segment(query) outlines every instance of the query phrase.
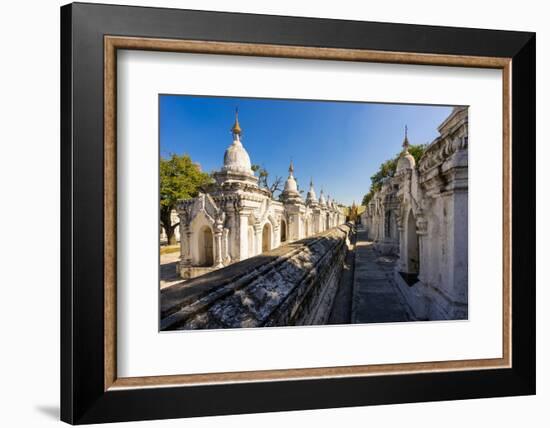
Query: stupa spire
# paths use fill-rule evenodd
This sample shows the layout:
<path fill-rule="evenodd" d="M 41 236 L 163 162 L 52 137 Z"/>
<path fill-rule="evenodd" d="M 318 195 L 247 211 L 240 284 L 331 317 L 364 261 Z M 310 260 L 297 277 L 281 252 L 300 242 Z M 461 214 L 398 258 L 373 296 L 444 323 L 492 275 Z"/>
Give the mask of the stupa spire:
<path fill-rule="evenodd" d="M 233 126 L 231 129 L 232 132 L 234 136 L 239 136 L 239 138 L 242 134 L 242 130 L 239 123 L 238 116 L 238 107 L 236 107 L 235 112 L 235 121 Z"/>
<path fill-rule="evenodd" d="M 310 204 L 315 204 L 317 203 L 317 199 L 316 194 L 314 188 L 312 177 L 310 179 L 310 185 L 308 193 L 307 192 L 306 203 Z"/>
<path fill-rule="evenodd" d="M 408 134 L 408 128 L 406 124 L 405 127 L 405 135 L 404 140 L 402 145 L 403 149 L 403 152 L 408 152 L 409 145 Z"/>

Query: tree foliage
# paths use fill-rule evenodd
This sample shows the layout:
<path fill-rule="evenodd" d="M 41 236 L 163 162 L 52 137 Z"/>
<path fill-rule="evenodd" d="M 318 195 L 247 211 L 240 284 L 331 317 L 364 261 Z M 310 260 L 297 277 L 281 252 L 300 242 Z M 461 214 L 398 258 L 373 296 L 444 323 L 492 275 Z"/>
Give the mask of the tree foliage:
<path fill-rule="evenodd" d="M 363 196 L 362 203 L 360 203 L 364 206 L 368 206 L 369 203 L 374 195 L 375 194 L 371 191 L 368 192 L 368 193 Z"/>
<path fill-rule="evenodd" d="M 394 176 L 396 169 L 398 160 L 402 152 L 401 152 L 393 158 L 384 162 L 380 165 L 379 169 L 371 178 L 371 186 L 368 193 L 363 196 L 362 205 L 367 206 L 376 192 L 380 190 L 385 179 Z M 418 145 L 409 145 L 408 149 L 409 153 L 413 156 L 416 162 L 418 162 L 424 153 L 427 145 L 420 144 Z"/>
<path fill-rule="evenodd" d="M 168 159 L 160 158 L 160 218 L 161 224 L 165 231 L 170 244 L 175 243 L 174 234 L 174 230 L 180 223 L 171 224 L 171 212 L 175 207 L 178 200 L 190 199 L 198 195 L 199 191 L 212 182 L 212 180 L 209 174 L 201 171 L 200 166 L 192 161 L 189 155 L 186 154 L 182 155 L 172 154 Z"/>
<path fill-rule="evenodd" d="M 408 149 L 409 153 L 414 157 L 416 163 L 418 163 L 420 159 L 426 150 L 427 144 L 420 144 L 416 145 L 410 145 Z"/>

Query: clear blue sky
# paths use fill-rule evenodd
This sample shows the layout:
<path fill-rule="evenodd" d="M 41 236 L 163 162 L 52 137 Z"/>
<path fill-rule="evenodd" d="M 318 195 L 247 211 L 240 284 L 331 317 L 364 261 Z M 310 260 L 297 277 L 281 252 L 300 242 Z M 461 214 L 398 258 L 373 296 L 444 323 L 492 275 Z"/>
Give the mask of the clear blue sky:
<path fill-rule="evenodd" d="M 189 154 L 194 161 L 199 163 L 204 171 L 211 172 L 221 168 L 225 149 L 232 143 L 230 129 L 233 124 L 235 108 L 239 107 L 239 119 L 243 134 L 242 142 L 249 154 L 252 163 L 261 165 L 267 169 L 271 176 L 283 176 L 286 180 L 290 159 L 294 162 L 295 176 L 301 189 L 307 191 L 311 176 L 318 196 L 321 188 L 341 203 L 349 205 L 354 201 L 360 203 L 364 194 L 368 192 L 370 185 L 370 177 L 377 171 L 380 164 L 400 152 L 404 136 L 404 126 L 408 126 L 409 141 L 414 144 L 431 142 L 438 135 L 437 126 L 451 113 L 452 107 L 413 105 L 315 101 L 187 96 L 183 95 L 160 95 L 160 155 L 167 158 L 171 153 Z"/>

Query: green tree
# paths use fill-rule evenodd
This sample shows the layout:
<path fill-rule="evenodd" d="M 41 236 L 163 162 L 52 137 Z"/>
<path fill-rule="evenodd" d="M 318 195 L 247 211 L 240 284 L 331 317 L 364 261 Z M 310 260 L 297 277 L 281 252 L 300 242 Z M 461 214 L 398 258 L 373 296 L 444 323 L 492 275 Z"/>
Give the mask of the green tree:
<path fill-rule="evenodd" d="M 369 191 L 369 193 L 365 194 L 362 200 L 362 201 L 361 205 L 365 206 L 369 206 L 368 205 L 374 194 L 373 193 Z"/>
<path fill-rule="evenodd" d="M 376 192 L 380 190 L 385 179 L 394 175 L 396 170 L 398 160 L 402 152 L 401 152 L 392 159 L 386 161 L 381 164 L 378 171 L 371 177 L 371 186 L 368 193 L 363 196 L 362 205 L 367 206 L 370 201 Z M 408 150 L 410 154 L 414 157 L 416 164 L 420 160 L 426 148 L 426 145 L 420 144 L 418 145 L 409 145 Z"/>
<path fill-rule="evenodd" d="M 199 165 L 193 162 L 187 154 L 182 155 L 172 154 L 168 159 L 160 158 L 160 222 L 165 231 L 169 244 L 176 244 L 174 230 L 180 223 L 171 224 L 171 213 L 179 200 L 189 199 L 197 196 L 199 191 L 212 182 L 210 175 L 202 171 Z"/>
<path fill-rule="evenodd" d="M 381 187 L 382 184 L 385 179 L 394 175 L 396 169 L 398 156 L 396 158 L 386 161 L 380 165 L 379 169 L 371 178 L 371 187 L 374 191 L 378 191 Z"/>
<path fill-rule="evenodd" d="M 410 145 L 408 149 L 409 153 L 414 157 L 416 163 L 418 163 L 420 159 L 426 150 L 427 144 L 421 144 L 417 145 Z"/>

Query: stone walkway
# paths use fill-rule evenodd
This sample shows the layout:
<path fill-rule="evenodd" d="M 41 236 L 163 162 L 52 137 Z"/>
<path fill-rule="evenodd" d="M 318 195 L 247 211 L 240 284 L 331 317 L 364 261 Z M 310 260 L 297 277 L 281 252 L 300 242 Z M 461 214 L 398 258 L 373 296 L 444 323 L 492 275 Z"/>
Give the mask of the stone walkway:
<path fill-rule="evenodd" d="M 177 271 L 177 266 L 179 261 L 180 255 L 179 251 L 174 253 L 162 254 L 160 256 L 160 288 L 162 289 L 182 281 Z"/>
<path fill-rule="evenodd" d="M 355 264 L 353 284 L 352 323 L 398 322 L 410 320 L 404 301 L 393 281 L 395 258 L 378 255 L 373 247 L 373 243 L 367 240 L 367 233 L 363 230 L 358 230 L 355 251 Z"/>

